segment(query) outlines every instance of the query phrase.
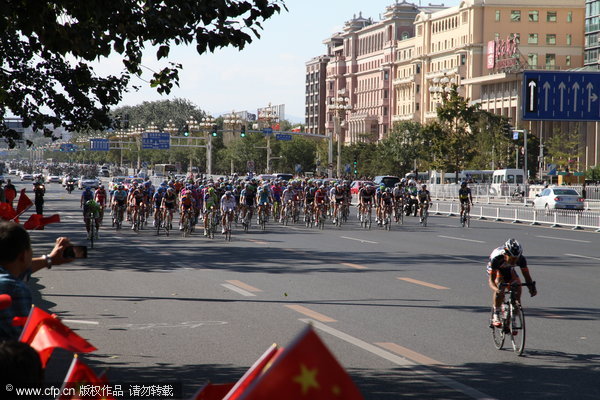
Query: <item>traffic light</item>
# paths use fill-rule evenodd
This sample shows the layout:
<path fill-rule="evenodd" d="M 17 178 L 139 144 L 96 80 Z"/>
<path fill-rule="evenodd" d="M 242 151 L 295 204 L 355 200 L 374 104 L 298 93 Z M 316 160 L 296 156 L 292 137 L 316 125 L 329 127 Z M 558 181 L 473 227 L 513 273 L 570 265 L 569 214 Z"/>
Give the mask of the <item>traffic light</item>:
<path fill-rule="evenodd" d="M 183 136 L 185 137 L 189 137 L 190 135 L 190 131 L 189 126 L 187 123 L 184 127 L 183 132 Z"/>
<path fill-rule="evenodd" d="M 357 164 L 357 159 L 355 159 L 353 163 L 353 170 L 355 175 L 359 174 L 358 173 Z"/>
<path fill-rule="evenodd" d="M 217 125 L 213 125 L 211 130 L 211 134 L 213 137 L 217 137 L 218 135 L 218 127 Z"/>
<path fill-rule="evenodd" d="M 241 128 L 241 132 L 240 135 L 243 139 L 246 135 L 246 126 L 242 126 Z"/>
<path fill-rule="evenodd" d="M 508 138 L 512 139 L 512 131 L 513 129 L 510 124 L 506 121 L 502 124 L 502 134 Z"/>

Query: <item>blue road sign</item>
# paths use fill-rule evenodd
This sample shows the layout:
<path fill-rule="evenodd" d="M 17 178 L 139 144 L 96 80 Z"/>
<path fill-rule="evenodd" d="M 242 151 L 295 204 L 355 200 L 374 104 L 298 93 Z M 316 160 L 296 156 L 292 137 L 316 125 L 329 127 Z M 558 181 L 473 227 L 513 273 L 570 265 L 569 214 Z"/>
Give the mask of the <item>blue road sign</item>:
<path fill-rule="evenodd" d="M 163 132 L 142 132 L 142 149 L 151 149 L 166 150 L 170 149 L 170 134 Z"/>
<path fill-rule="evenodd" d="M 110 147 L 109 139 L 90 139 L 90 150 L 93 151 L 109 151 Z"/>
<path fill-rule="evenodd" d="M 345 164 L 344 169 L 345 173 L 350 173 L 351 169 L 351 165 L 349 164 Z"/>
<path fill-rule="evenodd" d="M 292 139 L 292 135 L 290 134 L 276 134 L 276 140 L 289 141 L 293 140 Z"/>
<path fill-rule="evenodd" d="M 300 173 L 302 171 L 302 167 L 301 164 L 296 164 L 295 167 L 295 171 L 296 173 Z"/>
<path fill-rule="evenodd" d="M 262 131 L 265 136 L 269 136 L 272 135 L 273 131 L 273 129 L 271 128 L 263 128 L 263 130 Z"/>
<path fill-rule="evenodd" d="M 513 131 L 513 140 L 518 140 L 519 138 L 519 132 L 515 131 Z"/>
<path fill-rule="evenodd" d="M 544 71 L 524 71 L 523 78 L 523 120 L 555 120 L 578 121 L 595 121 L 600 120 L 600 103 L 599 99 L 600 87 L 600 73 L 588 72 Z"/>
<path fill-rule="evenodd" d="M 62 151 L 71 152 L 76 151 L 76 147 L 74 144 L 70 143 L 64 143 L 60 145 L 60 151 Z"/>

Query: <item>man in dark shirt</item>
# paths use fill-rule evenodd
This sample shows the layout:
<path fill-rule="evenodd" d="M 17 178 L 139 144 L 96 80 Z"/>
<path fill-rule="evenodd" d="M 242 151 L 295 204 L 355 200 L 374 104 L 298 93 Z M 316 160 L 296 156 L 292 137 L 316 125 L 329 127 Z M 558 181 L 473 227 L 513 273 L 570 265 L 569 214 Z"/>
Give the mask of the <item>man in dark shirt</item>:
<path fill-rule="evenodd" d="M 63 264 L 74 260 L 63 256 L 64 249 L 72 245 L 66 237 L 58 238 L 52 253 L 34 259 L 29 234 L 21 225 L 3 220 L 0 224 L 0 294 L 8 294 L 12 300 L 11 306 L 0 311 L 0 340 L 18 339 L 23 328 L 12 326 L 14 317 L 28 317 L 32 304 L 32 294 L 26 283 L 32 273 L 44 268 L 49 268 L 53 265 Z"/>

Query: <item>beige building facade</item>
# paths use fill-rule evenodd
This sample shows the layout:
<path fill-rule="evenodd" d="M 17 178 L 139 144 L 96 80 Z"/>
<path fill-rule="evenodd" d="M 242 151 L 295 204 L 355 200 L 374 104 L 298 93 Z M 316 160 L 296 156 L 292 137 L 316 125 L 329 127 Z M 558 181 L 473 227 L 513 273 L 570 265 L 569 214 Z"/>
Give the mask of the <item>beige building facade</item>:
<path fill-rule="evenodd" d="M 585 154 L 581 161 L 582 166 L 598 165 L 600 151 L 596 123 L 534 122 L 521 120 L 522 74 L 523 69 L 567 70 L 583 66 L 584 48 L 585 0 L 465 0 L 455 7 L 422 7 L 404 2 L 397 2 L 387 8 L 380 21 L 374 22 L 359 15 L 346 23 L 344 30 L 325 41 L 330 59 L 326 68 L 326 80 L 325 105 L 344 91 L 353 108 L 346 115 L 341 134 L 345 144 L 363 141 L 376 141 L 386 137 L 395 121 L 415 121 L 424 123 L 436 118 L 436 108 L 441 100 L 440 92 L 453 83 L 458 85 L 460 93 L 486 110 L 508 117 L 515 128 L 528 129 L 544 140 L 558 130 L 579 129 Z M 333 116 L 335 111 L 326 109 L 324 134 L 334 132 Z"/>

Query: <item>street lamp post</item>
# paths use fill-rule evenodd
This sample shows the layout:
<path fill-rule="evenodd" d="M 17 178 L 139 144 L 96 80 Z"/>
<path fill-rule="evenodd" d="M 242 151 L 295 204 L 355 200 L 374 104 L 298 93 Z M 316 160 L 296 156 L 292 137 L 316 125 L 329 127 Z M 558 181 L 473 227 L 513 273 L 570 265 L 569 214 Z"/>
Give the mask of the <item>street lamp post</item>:
<path fill-rule="evenodd" d="M 188 117 L 190 118 L 186 122 L 190 131 L 190 136 L 193 137 L 194 135 L 194 131 L 196 131 L 200 130 L 200 125 L 198 121 L 192 116 Z M 190 149 L 190 156 L 188 170 L 189 173 L 192 173 L 192 169 L 193 157 L 194 148 L 192 146 Z"/>
<path fill-rule="evenodd" d="M 271 104 L 270 102 L 268 106 L 265 110 L 262 110 L 259 114 L 259 118 L 267 122 L 267 127 L 270 128 L 272 127 L 272 122 L 277 120 L 278 116 Z M 267 158 L 266 159 L 266 172 L 268 175 L 271 171 L 271 155 L 270 140 L 273 133 L 266 135 L 267 144 L 266 145 Z"/>
<path fill-rule="evenodd" d="M 210 130 L 214 122 L 213 116 L 208 116 L 203 118 L 199 124 L 199 126 L 203 129 L 207 136 L 206 153 L 206 171 L 207 175 L 212 175 L 212 135 Z"/>
<path fill-rule="evenodd" d="M 346 89 L 340 89 L 338 92 L 338 97 L 332 98 L 330 99 L 330 103 L 328 107 L 331 112 L 334 112 L 334 132 L 337 139 L 337 176 L 338 180 L 342 176 L 341 169 L 341 153 L 343 137 L 342 136 L 342 125 L 345 121 L 346 113 L 352 110 L 349 97 L 345 97 Z"/>
<path fill-rule="evenodd" d="M 164 129 L 170 136 L 174 135 L 177 131 L 177 128 L 173 120 L 171 119 L 169 119 L 169 120 L 165 126 Z M 172 161 L 171 157 L 172 153 L 173 152 L 169 151 L 169 163 L 173 162 Z"/>
<path fill-rule="evenodd" d="M 230 138 L 228 135 L 229 140 L 225 141 L 225 145 L 228 145 L 235 137 L 236 132 L 239 124 L 240 128 L 243 125 L 244 121 L 237 116 L 236 112 L 232 110 L 230 114 L 225 115 L 224 124 L 227 128 L 227 129 L 232 131 Z M 234 165 L 233 154 L 230 160 L 231 173 L 232 177 L 234 173 Z"/>

